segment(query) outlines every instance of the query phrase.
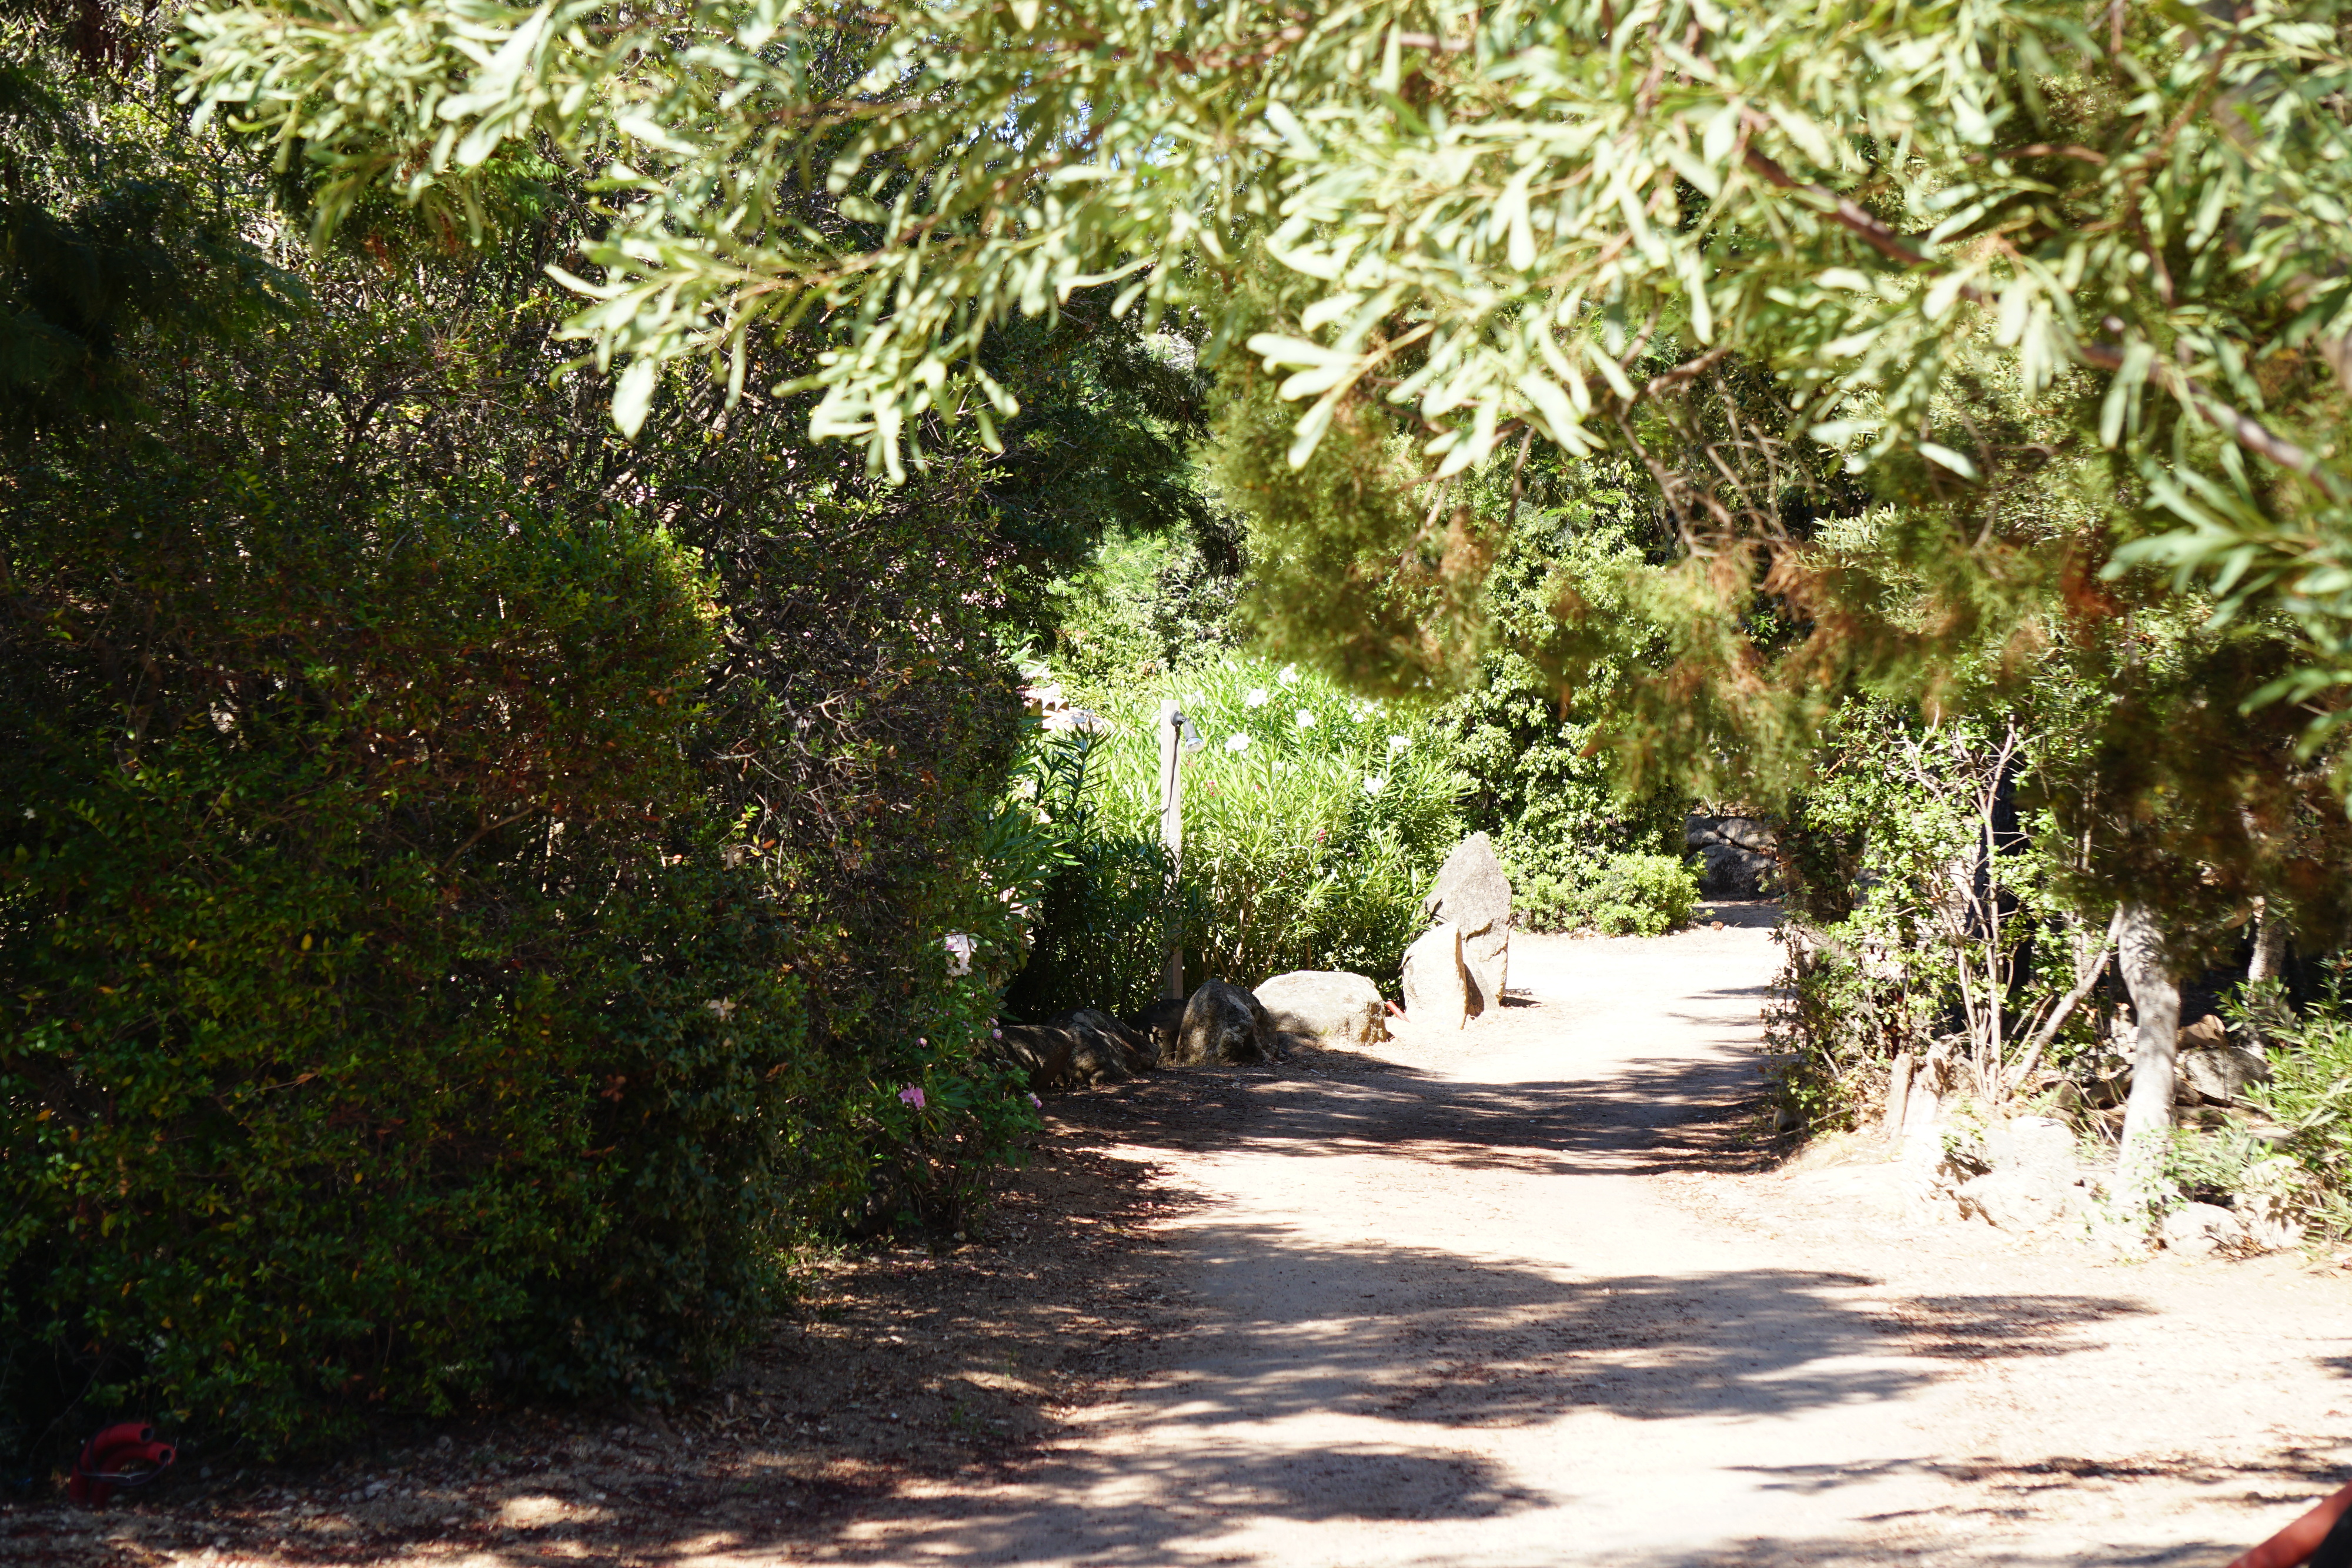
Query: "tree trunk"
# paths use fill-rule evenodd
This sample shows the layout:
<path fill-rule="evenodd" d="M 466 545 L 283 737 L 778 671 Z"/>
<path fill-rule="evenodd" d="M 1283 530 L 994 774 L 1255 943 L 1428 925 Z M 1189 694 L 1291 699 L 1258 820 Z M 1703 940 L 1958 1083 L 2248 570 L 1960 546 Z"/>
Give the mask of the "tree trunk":
<path fill-rule="evenodd" d="M 1892 1067 L 1883 1119 L 1885 1134 L 1890 1143 L 1900 1143 L 1907 1115 L 1915 1061 L 1907 1051 L 1897 1054 Z"/>
<path fill-rule="evenodd" d="M 2117 965 L 2133 1000 L 2136 1031 L 2132 1084 L 2126 1107 L 2118 1169 L 2129 1186 L 2151 1175 L 2161 1155 L 2161 1138 L 2172 1126 L 2172 1105 L 2177 1069 L 2179 993 L 2153 911 L 2142 904 L 2123 904 L 2116 918 Z"/>
<path fill-rule="evenodd" d="M 2287 932 L 2284 921 L 2263 899 L 2257 901 L 2255 938 L 2248 976 L 2249 982 L 2274 980 L 2279 977 L 2284 960 Z"/>

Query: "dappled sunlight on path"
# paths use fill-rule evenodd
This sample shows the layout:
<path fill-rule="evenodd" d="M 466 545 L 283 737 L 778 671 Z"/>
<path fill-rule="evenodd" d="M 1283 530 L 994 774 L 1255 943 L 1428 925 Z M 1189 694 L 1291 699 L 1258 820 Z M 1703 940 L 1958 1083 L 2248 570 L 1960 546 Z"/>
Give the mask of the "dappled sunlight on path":
<path fill-rule="evenodd" d="M 1518 939 L 1507 1005 L 1458 1030 L 1411 1022 L 1370 1053 L 1306 1051 L 1280 1066 L 1168 1072 L 1050 1102 L 1052 1127 L 976 1236 L 937 1252 L 903 1245 L 836 1260 L 795 1312 L 690 1408 L 588 1419 L 519 1413 L 436 1462 L 411 1452 L 383 1504 L 319 1508 L 320 1484 L 248 1493 L 241 1531 L 269 1546 L 254 1557 L 187 1546 L 219 1528 L 189 1511 L 121 1515 L 108 1563 L 439 1568 L 761 1568 L 788 1563 L 1311 1568 L 2071 1568 L 2087 1563 L 2217 1568 L 2352 1472 L 2352 1324 L 2341 1276 L 2305 1273 L 2301 1260 L 2128 1265 L 1906 1214 L 1881 1145 L 1863 1136 L 1787 1163 L 1768 1136 L 1759 1022 L 1778 952 L 1754 908 L 1730 928 L 1649 940 Z M 82 1563 L 96 1538 L 62 1514 L 0 1523 L 0 1563 Z"/>
<path fill-rule="evenodd" d="M 1015 1483 L 979 1491 L 947 1485 L 848 1525 L 820 1555 L 888 1562 L 1328 1564 L 2210 1562 L 2263 1532 L 2258 1503 L 2290 1497 L 2328 1461 L 2265 1436 L 2242 1402 L 2158 1391 L 2149 1410 L 2099 1393 L 2199 1310 L 2150 1296 L 2151 1273 L 1948 1235 L 1867 1239 L 1803 1197 L 1767 1213 L 1765 1199 L 1793 1193 L 1763 1145 L 1758 1015 L 1778 951 L 1755 926 L 1640 942 L 1520 941 L 1513 955 L 1513 1004 L 1454 1032 L 1406 1026 L 1371 1059 L 1307 1054 L 1279 1071 L 1202 1076 L 1181 1088 L 1099 1095 L 1066 1113 L 1164 1172 L 1171 1283 L 1188 1322 L 1117 1405 L 1098 1410 Z M 2275 1269 L 2257 1285 L 2306 1315 L 2331 1288 Z M 2095 1411 L 2069 1426 L 2034 1385 Z M 2198 1447 L 2200 1469 L 2155 1458 Z M 2324 1425 L 2325 1390 L 2297 1413 Z"/>

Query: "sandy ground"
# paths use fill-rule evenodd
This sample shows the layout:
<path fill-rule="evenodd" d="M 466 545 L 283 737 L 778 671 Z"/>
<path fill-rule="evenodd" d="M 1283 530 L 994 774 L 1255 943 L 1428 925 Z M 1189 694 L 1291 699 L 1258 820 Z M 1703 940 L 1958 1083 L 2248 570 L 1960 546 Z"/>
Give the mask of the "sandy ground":
<path fill-rule="evenodd" d="M 2223 1563 L 2351 1468 L 2352 1323 L 2343 1276 L 2306 1273 L 2303 1261 L 2105 1263 L 2070 1247 L 2015 1248 L 1979 1227 L 1906 1224 L 1880 1170 L 1839 1164 L 1796 1175 L 1739 1174 L 1737 1106 L 1754 1098 L 1759 1007 L 1777 955 L 1763 930 L 1736 929 L 1639 942 L 1520 941 L 1511 979 L 1528 1002 L 1448 1038 L 1408 1030 L 1389 1051 L 1397 1071 L 1268 1081 L 1251 1123 L 1210 1144 L 1150 1145 L 1170 1181 L 1202 1197 L 1168 1228 L 1196 1324 L 1141 1387 L 1090 1415 L 1049 1467 L 1021 1486 L 860 1521 L 837 1546 L 879 1561 L 1049 1563 L 1513 1564 Z"/>
<path fill-rule="evenodd" d="M 2080 1248 L 1906 1218 L 1868 1143 L 1780 1166 L 1759 1138 L 1758 1011 L 1778 950 L 1754 925 L 1640 941 L 1520 938 L 1512 953 L 1513 1005 L 1457 1032 L 1406 1027 L 1373 1058 L 1313 1052 L 1276 1071 L 1177 1074 L 1058 1103 L 1059 1143 L 969 1256 L 871 1260 L 695 1411 L 541 1445 L 503 1427 L 509 1466 L 433 1496 L 405 1530 L 328 1508 L 306 1534 L 288 1484 L 122 1514 L 85 1542 L 121 1562 L 770 1564 L 782 1563 L 1381 1565 L 1427 1564 L 2222 1564 L 2352 1472 L 2352 1281 L 2308 1260 L 2105 1261 Z M 0 1524 L 0 1558 L 75 1561 L 57 1514 L 20 1511 Z M 394 1454 L 379 1464 L 390 1498 L 424 1493 L 425 1461 Z M 1023 1252 L 1032 1229 L 1076 1244 Z M 892 1269 L 927 1284 L 894 1299 Z M 361 1489 L 353 1469 L 311 1486 Z"/>

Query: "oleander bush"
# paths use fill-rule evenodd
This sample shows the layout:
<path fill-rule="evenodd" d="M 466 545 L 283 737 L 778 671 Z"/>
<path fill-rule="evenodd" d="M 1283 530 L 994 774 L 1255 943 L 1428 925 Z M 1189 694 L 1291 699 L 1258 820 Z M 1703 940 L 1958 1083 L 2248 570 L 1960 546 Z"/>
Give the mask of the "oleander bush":
<path fill-rule="evenodd" d="M 1322 968 L 1360 972 L 1392 989 L 1405 948 L 1427 923 L 1421 905 L 1434 873 L 1463 831 L 1455 803 L 1465 784 L 1426 723 L 1378 701 L 1347 695 L 1323 675 L 1230 653 L 1170 676 L 1075 696 L 1112 727 L 1084 744 L 1087 852 L 1039 910 L 1037 953 L 1012 998 L 1031 1012 L 1148 999 L 1158 986 L 1172 900 L 1191 984 L 1213 976 L 1248 986 L 1290 969 Z M 1147 869 L 1159 843 L 1158 712 L 1163 698 L 1180 703 L 1193 747 L 1184 753 L 1184 829 L 1180 876 L 1156 898 Z M 1058 956 L 1082 946 L 1097 967 L 1083 972 Z"/>

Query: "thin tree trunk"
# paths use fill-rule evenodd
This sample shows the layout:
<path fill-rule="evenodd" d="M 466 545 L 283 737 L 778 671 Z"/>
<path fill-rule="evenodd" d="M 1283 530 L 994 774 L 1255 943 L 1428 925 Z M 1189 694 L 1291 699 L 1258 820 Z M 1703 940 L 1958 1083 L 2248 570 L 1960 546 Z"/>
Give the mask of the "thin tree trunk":
<path fill-rule="evenodd" d="M 2044 1051 L 2097 982 L 2105 968 L 2122 916 L 2119 910 L 2099 947 L 2095 959 L 2085 967 L 2078 956 L 2076 984 L 2031 1037 L 2029 1048 L 2011 1082 L 2021 1090 L 2040 1063 Z"/>
<path fill-rule="evenodd" d="M 2179 991 L 2163 948 L 2162 934 L 2152 910 L 2143 904 L 2126 903 L 2119 909 L 2116 923 L 2118 968 L 2132 996 L 2136 1022 L 2133 1079 L 2126 1107 L 2118 1168 L 2127 1188 L 2146 1183 L 2160 1162 L 2163 1138 L 2172 1126 L 2172 1103 L 2177 1071 Z"/>
<path fill-rule="evenodd" d="M 2269 905 L 2266 898 L 2256 900 L 2256 933 L 2248 976 L 2250 983 L 2278 979 L 2283 964 L 2288 932 L 2284 922 Z"/>

